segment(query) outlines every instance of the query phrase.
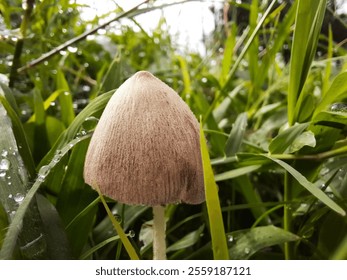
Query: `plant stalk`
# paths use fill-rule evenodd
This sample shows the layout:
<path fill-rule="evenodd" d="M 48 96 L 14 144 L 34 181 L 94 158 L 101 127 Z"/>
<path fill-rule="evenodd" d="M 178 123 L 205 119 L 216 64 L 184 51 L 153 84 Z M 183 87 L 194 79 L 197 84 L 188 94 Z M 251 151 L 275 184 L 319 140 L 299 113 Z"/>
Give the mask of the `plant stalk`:
<path fill-rule="evenodd" d="M 284 205 L 283 226 L 285 231 L 291 232 L 292 214 L 292 209 L 290 204 L 286 204 L 288 205 Z M 290 174 L 287 172 L 285 172 L 284 183 L 284 201 L 291 201 L 292 197 L 292 186 Z M 285 259 L 288 260 L 292 259 L 293 255 L 293 247 L 291 242 L 286 242 L 284 245 L 284 249 Z"/>
<path fill-rule="evenodd" d="M 161 206 L 153 206 L 153 259 L 156 260 L 166 260 L 166 230 L 165 211 L 165 207 Z"/>

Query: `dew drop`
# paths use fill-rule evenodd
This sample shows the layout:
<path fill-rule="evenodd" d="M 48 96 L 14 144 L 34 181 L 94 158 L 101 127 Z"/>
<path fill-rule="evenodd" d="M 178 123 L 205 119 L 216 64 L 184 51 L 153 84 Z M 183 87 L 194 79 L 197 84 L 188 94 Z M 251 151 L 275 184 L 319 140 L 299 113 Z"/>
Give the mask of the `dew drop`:
<path fill-rule="evenodd" d="M 9 215 L 12 220 L 15 215 L 16 213 L 16 211 L 11 211 L 9 214 Z"/>
<path fill-rule="evenodd" d="M 75 53 L 79 50 L 77 49 L 79 48 L 70 46 L 66 49 L 71 53 Z"/>
<path fill-rule="evenodd" d="M 231 234 L 228 238 L 228 242 L 233 242 L 234 240 L 234 238 Z"/>
<path fill-rule="evenodd" d="M 89 116 L 91 117 L 87 117 L 84 121 L 82 125 L 85 130 L 88 131 L 94 129 L 97 124 L 99 120 L 99 119 L 93 116 Z"/>
<path fill-rule="evenodd" d="M 2 149 L 1 156 L 3 157 L 7 157 L 8 155 L 8 151 L 4 149 L 3 151 Z"/>
<path fill-rule="evenodd" d="M 19 203 L 18 204 L 22 203 L 22 202 L 24 199 L 24 195 L 20 193 L 17 193 L 14 197 L 15 202 Z"/>
<path fill-rule="evenodd" d="M 347 112 L 347 104 L 343 103 L 335 103 L 330 106 L 330 110 L 334 112 Z"/>
<path fill-rule="evenodd" d="M 0 162 L 0 171 L 7 171 L 9 169 L 10 165 L 10 161 L 6 159 L 2 159 Z"/>
<path fill-rule="evenodd" d="M 130 238 L 134 238 L 135 236 L 136 235 L 134 230 L 129 230 L 128 234 Z"/>
<path fill-rule="evenodd" d="M 49 170 L 50 170 L 49 167 L 50 166 L 45 165 L 41 167 L 38 174 L 38 180 L 42 182 L 43 182 L 48 174 Z"/>
<path fill-rule="evenodd" d="M 121 223 L 122 221 L 122 219 L 120 215 L 116 214 L 114 214 L 114 216 L 117 221 L 117 222 Z"/>
<path fill-rule="evenodd" d="M 13 195 L 11 194 L 9 194 L 8 198 L 11 199 L 13 198 Z"/>

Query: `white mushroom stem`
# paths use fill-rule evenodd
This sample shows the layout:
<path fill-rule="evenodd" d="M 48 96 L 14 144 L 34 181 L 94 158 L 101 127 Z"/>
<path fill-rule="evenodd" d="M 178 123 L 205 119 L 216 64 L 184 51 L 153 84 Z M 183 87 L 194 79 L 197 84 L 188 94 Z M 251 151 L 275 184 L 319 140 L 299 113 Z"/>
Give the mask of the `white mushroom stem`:
<path fill-rule="evenodd" d="M 153 206 L 153 259 L 156 260 L 166 260 L 166 230 L 165 211 L 165 207 L 161 206 Z"/>

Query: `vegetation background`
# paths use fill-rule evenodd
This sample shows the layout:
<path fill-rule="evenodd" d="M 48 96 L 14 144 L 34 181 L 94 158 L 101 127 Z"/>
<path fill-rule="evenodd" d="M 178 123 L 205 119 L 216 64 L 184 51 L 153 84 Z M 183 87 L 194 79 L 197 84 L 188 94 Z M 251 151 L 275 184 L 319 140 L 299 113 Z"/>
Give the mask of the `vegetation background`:
<path fill-rule="evenodd" d="M 146 32 L 136 20 L 136 16 L 176 4 L 152 1 L 126 12 L 121 8 L 89 21 L 82 21 L 80 15 L 82 7 L 77 1 L 58 0 L 0 0 L 0 13 L 0 259 L 127 259 L 131 258 L 152 259 L 151 242 L 152 210 L 145 206 L 130 206 L 106 200 L 115 218 L 113 223 L 121 226 L 126 236 L 119 237 L 97 193 L 83 182 L 83 164 L 90 137 L 107 102 L 117 87 L 127 78 L 139 70 L 149 70 L 176 90 L 197 116 L 201 116 L 202 137 L 201 143 L 205 174 L 206 203 L 199 205 L 168 205 L 166 210 L 167 226 L 167 256 L 173 259 L 347 259 L 347 138 L 347 16 L 336 13 L 336 1 L 318 0 L 274 1 L 225 1 L 223 10 L 215 10 L 216 30 L 205 39 L 206 54 L 178 50 L 167 28 L 166 18 L 161 18 L 153 32 Z M 129 255 L 123 239 L 128 238 L 135 253 Z M 124 23 L 125 18 L 138 26 L 134 29 Z"/>

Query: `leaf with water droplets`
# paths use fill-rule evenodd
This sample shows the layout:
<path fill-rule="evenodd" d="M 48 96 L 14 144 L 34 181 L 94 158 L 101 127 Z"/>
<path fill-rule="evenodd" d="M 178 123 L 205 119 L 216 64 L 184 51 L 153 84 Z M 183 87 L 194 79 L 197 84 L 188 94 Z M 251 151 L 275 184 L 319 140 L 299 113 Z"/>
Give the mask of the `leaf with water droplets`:
<path fill-rule="evenodd" d="M 229 242 L 229 251 L 231 259 L 237 260 L 241 260 L 248 259 L 253 255 L 262 249 L 287 242 L 296 241 L 300 239 L 298 236 L 285 230 L 271 225 L 272 226 L 267 226 L 259 227 L 243 230 L 235 231 L 231 233 L 232 238 L 232 242 Z"/>

